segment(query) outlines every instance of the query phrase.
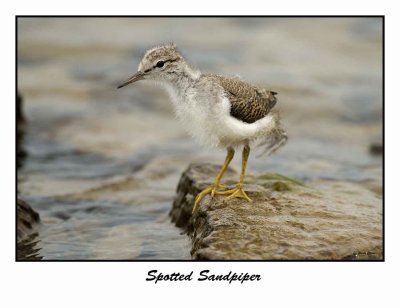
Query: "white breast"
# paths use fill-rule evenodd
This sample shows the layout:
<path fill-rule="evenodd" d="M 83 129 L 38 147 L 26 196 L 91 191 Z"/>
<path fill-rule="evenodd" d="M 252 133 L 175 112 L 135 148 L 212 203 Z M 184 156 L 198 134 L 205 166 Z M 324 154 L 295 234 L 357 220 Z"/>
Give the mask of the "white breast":
<path fill-rule="evenodd" d="M 220 147 L 235 146 L 247 141 L 251 141 L 267 131 L 273 129 L 275 122 L 272 116 L 268 116 L 254 123 L 248 124 L 234 118 L 230 115 L 230 105 L 229 100 L 217 91 L 203 91 L 190 88 L 182 94 L 172 87 L 166 86 L 175 108 L 176 115 L 186 130 L 196 139 L 202 144 L 215 147 Z"/>

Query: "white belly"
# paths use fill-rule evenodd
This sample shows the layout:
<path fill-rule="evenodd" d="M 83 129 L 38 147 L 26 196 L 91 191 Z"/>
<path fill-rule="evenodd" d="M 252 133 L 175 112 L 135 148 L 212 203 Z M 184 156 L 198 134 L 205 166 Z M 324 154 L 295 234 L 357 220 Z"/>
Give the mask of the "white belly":
<path fill-rule="evenodd" d="M 187 93 L 184 98 L 177 95 L 173 89 L 168 89 L 175 108 L 176 114 L 178 118 L 188 132 L 201 143 L 208 146 L 219 147 L 225 148 L 229 146 L 236 146 L 253 140 L 267 133 L 275 127 L 275 121 L 272 116 L 268 116 L 251 124 L 243 122 L 235 118 L 230 115 L 230 104 L 227 98 L 219 99 L 205 98 L 197 93 Z"/>
<path fill-rule="evenodd" d="M 220 137 L 219 118 L 223 110 L 217 106 L 211 109 L 209 103 L 203 104 L 197 100 L 191 99 L 189 98 L 184 101 L 180 100 L 175 100 L 175 108 L 177 116 L 184 127 L 188 132 L 190 134 L 203 145 L 217 147 L 221 146 L 220 141 Z"/>

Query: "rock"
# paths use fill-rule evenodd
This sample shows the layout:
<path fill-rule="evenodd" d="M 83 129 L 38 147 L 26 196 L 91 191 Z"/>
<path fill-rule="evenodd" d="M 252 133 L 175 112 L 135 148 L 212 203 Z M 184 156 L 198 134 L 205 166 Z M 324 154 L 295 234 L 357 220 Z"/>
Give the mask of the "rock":
<path fill-rule="evenodd" d="M 26 152 L 22 144 L 23 142 L 25 130 L 26 122 L 25 115 L 24 117 L 23 111 L 22 98 L 18 92 L 16 100 L 16 114 L 17 128 L 16 135 L 17 147 L 16 145 L 17 151 L 17 167 L 21 167 L 23 159 L 26 157 Z"/>
<path fill-rule="evenodd" d="M 17 240 L 21 240 L 25 237 L 33 232 L 35 228 L 36 224 L 40 222 L 40 217 L 38 213 L 32 209 L 30 205 L 21 199 L 17 199 Z"/>
<path fill-rule="evenodd" d="M 383 145 L 381 141 L 375 141 L 370 144 L 369 149 L 370 154 L 375 155 L 382 155 L 383 153 Z"/>
<path fill-rule="evenodd" d="M 39 253 L 40 249 L 36 247 L 38 234 L 36 229 L 40 220 L 39 214 L 32 209 L 30 205 L 21 199 L 17 199 L 17 247 L 16 251 L 17 253 L 16 259 L 20 261 L 23 260 L 41 260 L 42 258 Z"/>
<path fill-rule="evenodd" d="M 205 197 L 195 214 L 191 213 L 195 195 L 206 187 L 219 171 L 219 166 L 191 164 L 183 174 L 179 183 L 170 216 L 177 226 L 185 229 L 192 239 L 192 258 L 203 260 L 243 260 L 247 259 L 296 260 L 382 259 L 382 201 L 381 196 L 356 183 L 331 181 L 319 181 L 306 186 L 301 182 L 276 174 L 268 173 L 247 177 L 246 191 L 253 200 L 251 204 L 238 198 L 225 203 L 223 196 Z M 229 185 L 235 184 L 239 175 L 229 168 L 223 182 Z"/>
<path fill-rule="evenodd" d="M 16 109 L 17 123 L 25 123 L 25 117 L 23 113 L 22 104 L 22 96 L 18 93 L 17 92 L 16 105 Z"/>
<path fill-rule="evenodd" d="M 34 260 L 41 260 L 42 258 L 39 253 L 40 249 L 36 247 L 38 234 L 37 229 L 38 224 L 40 220 L 39 214 L 32 209 L 30 205 L 21 199 L 17 199 L 17 261 Z"/>

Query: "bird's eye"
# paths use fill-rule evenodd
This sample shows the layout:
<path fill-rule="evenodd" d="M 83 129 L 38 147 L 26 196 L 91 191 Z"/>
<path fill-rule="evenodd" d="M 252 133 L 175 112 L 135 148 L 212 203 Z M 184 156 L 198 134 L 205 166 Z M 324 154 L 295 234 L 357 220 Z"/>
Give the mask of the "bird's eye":
<path fill-rule="evenodd" d="M 163 67 L 165 62 L 163 61 L 158 61 L 156 65 L 156 66 L 160 68 Z"/>

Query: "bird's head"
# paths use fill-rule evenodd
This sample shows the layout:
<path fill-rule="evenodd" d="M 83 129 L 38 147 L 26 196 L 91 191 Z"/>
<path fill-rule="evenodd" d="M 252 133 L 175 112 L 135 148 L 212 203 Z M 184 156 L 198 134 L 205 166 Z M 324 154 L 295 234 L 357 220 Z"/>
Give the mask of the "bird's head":
<path fill-rule="evenodd" d="M 172 82 L 176 80 L 186 72 L 187 73 L 191 71 L 180 52 L 176 48 L 175 44 L 169 44 L 167 45 L 159 46 L 151 49 L 146 52 L 139 65 L 138 70 L 135 74 L 119 86 L 117 87 L 120 88 L 139 80 L 151 80 L 163 82 Z"/>

